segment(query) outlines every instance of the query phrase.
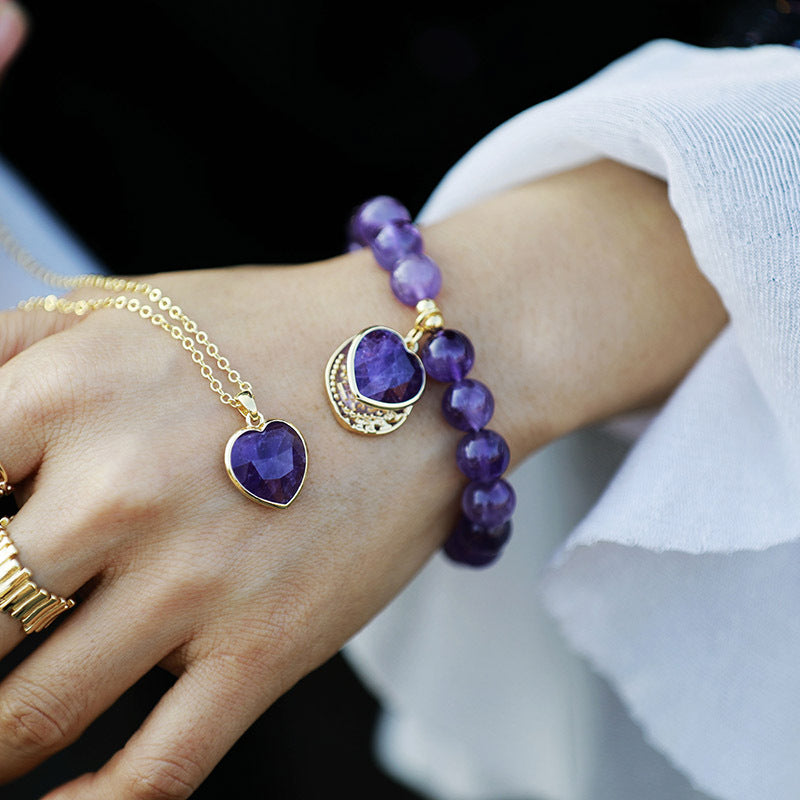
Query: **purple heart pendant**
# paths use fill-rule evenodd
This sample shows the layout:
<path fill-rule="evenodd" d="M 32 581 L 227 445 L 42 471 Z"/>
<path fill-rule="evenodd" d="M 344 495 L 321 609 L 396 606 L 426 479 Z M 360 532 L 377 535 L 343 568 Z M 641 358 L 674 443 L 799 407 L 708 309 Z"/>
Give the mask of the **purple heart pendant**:
<path fill-rule="evenodd" d="M 307 446 L 300 432 L 291 424 L 282 420 L 269 420 L 259 428 L 244 428 L 233 434 L 228 441 L 225 452 L 225 465 L 230 478 L 238 489 L 253 500 L 262 504 L 277 507 L 287 507 L 295 498 L 302 487 L 306 474 L 308 457 Z"/>
<path fill-rule="evenodd" d="M 414 353 L 408 350 L 400 334 L 389 328 L 376 326 L 363 331 L 355 337 L 348 351 L 347 366 L 352 388 L 359 399 L 381 408 L 400 408 L 413 403 L 420 397 L 425 385 L 425 370 L 420 358 Z"/>
<path fill-rule="evenodd" d="M 425 388 L 425 369 L 420 359 L 406 344 L 405 340 L 398 332 L 384 326 L 372 326 L 344 342 L 332 355 L 326 369 L 326 385 L 330 402 L 340 424 L 353 431 L 365 434 L 382 434 L 391 432 L 405 421 Z"/>

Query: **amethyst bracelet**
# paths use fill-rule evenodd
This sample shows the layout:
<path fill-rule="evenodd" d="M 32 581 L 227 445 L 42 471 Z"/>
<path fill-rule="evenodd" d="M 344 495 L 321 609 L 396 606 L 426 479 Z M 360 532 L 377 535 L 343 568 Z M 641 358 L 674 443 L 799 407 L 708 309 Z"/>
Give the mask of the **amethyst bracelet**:
<path fill-rule="evenodd" d="M 424 376 L 449 384 L 442 399 L 443 416 L 451 426 L 466 433 L 457 445 L 456 464 L 470 482 L 462 493 L 460 518 L 444 545 L 444 552 L 455 562 L 477 567 L 493 563 L 510 537 L 512 515 L 516 501 L 512 486 L 502 477 L 510 461 L 509 447 L 501 435 L 485 427 L 494 413 L 494 399 L 489 389 L 479 381 L 467 377 L 474 363 L 474 346 L 462 332 L 444 328 L 441 313 L 434 301 L 442 286 L 439 266 L 423 252 L 422 238 L 407 209 L 392 197 L 378 196 L 361 205 L 352 215 L 348 229 L 350 250 L 369 245 L 378 264 L 390 273 L 391 289 L 399 301 L 419 311 L 415 326 L 404 339 L 397 332 L 376 326 L 349 340 L 335 353 L 328 365 L 329 396 L 341 418 L 347 417 L 350 427 L 363 433 L 384 433 L 384 420 L 402 412 L 402 423 L 424 387 Z M 358 429 L 351 420 L 358 415 L 366 416 L 375 430 Z M 415 359 L 417 351 L 421 357 L 422 379 Z M 402 346 L 388 343 L 395 337 L 402 339 Z M 333 369 L 338 355 L 338 371 Z"/>

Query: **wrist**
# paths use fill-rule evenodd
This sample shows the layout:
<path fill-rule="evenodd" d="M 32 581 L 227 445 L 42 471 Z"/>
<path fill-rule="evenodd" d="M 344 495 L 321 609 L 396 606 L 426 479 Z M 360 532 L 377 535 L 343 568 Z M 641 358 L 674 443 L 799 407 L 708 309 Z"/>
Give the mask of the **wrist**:
<path fill-rule="evenodd" d="M 441 266 L 446 277 L 440 297 L 448 326 L 466 331 L 476 346 L 475 376 L 491 384 L 498 402 L 491 426 L 504 433 L 515 459 L 568 432 L 619 413 L 651 405 L 664 399 L 726 322 L 726 314 L 717 294 L 696 266 L 679 220 L 670 207 L 665 183 L 615 162 L 602 161 L 495 196 L 423 231 L 428 251 Z"/>

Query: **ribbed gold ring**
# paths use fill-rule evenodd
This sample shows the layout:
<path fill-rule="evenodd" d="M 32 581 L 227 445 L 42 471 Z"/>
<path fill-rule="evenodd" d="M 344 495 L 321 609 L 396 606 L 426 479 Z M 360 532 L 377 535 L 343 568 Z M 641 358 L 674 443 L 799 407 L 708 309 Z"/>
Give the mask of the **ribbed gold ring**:
<path fill-rule="evenodd" d="M 13 492 L 13 487 L 9 483 L 7 474 L 1 463 L 0 465 L 0 497 L 12 494 Z"/>
<path fill-rule="evenodd" d="M 41 588 L 32 580 L 30 571 L 22 567 L 16 558 L 18 552 L 7 531 L 10 520 L 7 516 L 0 519 L 0 609 L 8 613 L 14 618 L 20 621 L 26 634 L 42 631 L 46 628 L 61 614 L 74 606 L 76 601 L 55 595 Z"/>

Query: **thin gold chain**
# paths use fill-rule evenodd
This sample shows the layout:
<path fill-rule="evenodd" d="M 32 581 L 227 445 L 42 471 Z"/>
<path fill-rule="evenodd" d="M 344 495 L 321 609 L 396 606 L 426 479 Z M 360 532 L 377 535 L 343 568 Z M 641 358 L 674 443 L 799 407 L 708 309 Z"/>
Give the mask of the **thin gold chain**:
<path fill-rule="evenodd" d="M 231 367 L 227 358 L 221 355 L 218 348 L 188 315 L 158 288 L 148 283 L 125 278 L 92 274 L 67 276 L 56 273 L 46 267 L 22 246 L 7 226 L 0 219 L 0 244 L 17 264 L 34 277 L 51 286 L 64 289 L 96 289 L 114 294 L 98 298 L 74 300 L 54 295 L 36 296 L 17 304 L 20 310 L 28 312 L 36 310 L 81 316 L 96 310 L 109 308 L 128 311 L 164 330 L 188 352 L 212 390 L 224 404 L 230 405 L 245 416 L 249 424 L 258 427 L 264 420 L 252 400 L 252 386 Z M 206 360 L 206 356 L 214 361 L 217 367 L 239 391 L 236 395 L 226 390 Z M 144 300 L 128 295 L 143 294 Z"/>

